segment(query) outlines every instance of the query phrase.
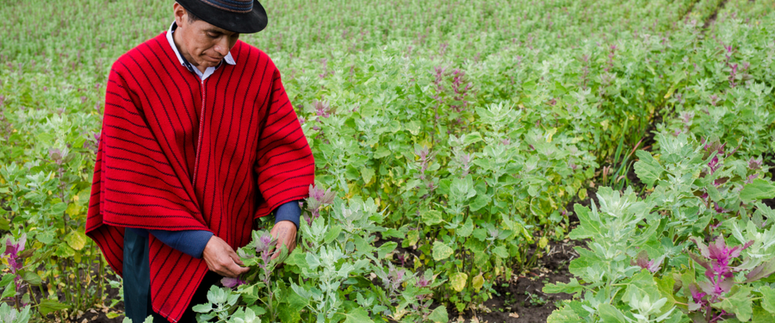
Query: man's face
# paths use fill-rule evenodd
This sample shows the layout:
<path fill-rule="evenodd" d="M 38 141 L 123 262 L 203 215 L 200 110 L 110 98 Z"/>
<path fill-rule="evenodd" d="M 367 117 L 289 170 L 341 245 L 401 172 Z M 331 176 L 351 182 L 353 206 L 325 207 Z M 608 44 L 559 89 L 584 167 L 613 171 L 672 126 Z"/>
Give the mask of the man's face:
<path fill-rule="evenodd" d="M 178 27 L 173 35 L 176 44 L 184 57 L 192 64 L 202 70 L 208 67 L 216 67 L 229 52 L 239 38 L 239 34 L 234 32 L 228 31 L 201 20 L 191 21 L 185 9 L 176 2 L 174 6 L 175 19 Z"/>

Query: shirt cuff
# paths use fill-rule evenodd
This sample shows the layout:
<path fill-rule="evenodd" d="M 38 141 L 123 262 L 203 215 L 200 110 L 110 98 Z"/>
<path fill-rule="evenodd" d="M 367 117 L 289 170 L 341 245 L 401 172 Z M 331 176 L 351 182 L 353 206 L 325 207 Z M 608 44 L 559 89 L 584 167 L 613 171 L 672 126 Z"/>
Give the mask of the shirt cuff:
<path fill-rule="evenodd" d="M 213 233 L 208 231 L 200 230 L 169 231 L 163 230 L 149 230 L 152 235 L 167 245 L 177 250 L 196 258 L 201 258 L 204 250 L 209 240 L 213 235 Z"/>
<path fill-rule="evenodd" d="M 278 207 L 276 211 L 275 218 L 275 224 L 285 220 L 293 222 L 298 230 L 299 228 L 301 210 L 299 206 L 299 201 L 292 201 L 284 204 Z"/>

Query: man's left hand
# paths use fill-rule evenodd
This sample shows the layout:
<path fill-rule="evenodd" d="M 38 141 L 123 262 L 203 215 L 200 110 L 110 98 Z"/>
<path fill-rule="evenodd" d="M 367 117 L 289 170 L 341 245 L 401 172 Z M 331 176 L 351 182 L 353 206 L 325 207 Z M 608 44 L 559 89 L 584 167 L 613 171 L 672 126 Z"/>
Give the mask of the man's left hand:
<path fill-rule="evenodd" d="M 296 245 L 296 239 L 297 229 L 295 224 L 290 221 L 285 220 L 279 222 L 275 224 L 270 233 L 273 238 L 277 240 L 277 248 L 274 253 L 271 259 L 276 259 L 279 255 L 283 245 L 287 248 L 289 254 L 293 251 Z"/>

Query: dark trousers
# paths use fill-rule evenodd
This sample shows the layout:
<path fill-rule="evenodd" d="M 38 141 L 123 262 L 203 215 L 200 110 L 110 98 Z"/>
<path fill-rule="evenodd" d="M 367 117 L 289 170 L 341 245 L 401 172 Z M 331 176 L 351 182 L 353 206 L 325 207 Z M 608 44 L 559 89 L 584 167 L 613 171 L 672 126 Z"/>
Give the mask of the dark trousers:
<path fill-rule="evenodd" d="M 134 323 L 142 323 L 149 316 L 153 316 L 154 323 L 169 322 L 164 318 L 152 310 L 150 290 L 150 276 L 148 238 L 139 235 L 132 230 L 125 230 L 124 239 L 123 272 L 123 285 L 125 309 L 125 316 L 132 319 Z M 210 287 L 218 282 L 222 277 L 214 272 L 208 271 L 199 287 L 194 294 L 191 302 L 179 321 L 181 323 L 196 323 L 196 313 L 192 311 L 192 306 L 208 302 L 206 296 Z"/>

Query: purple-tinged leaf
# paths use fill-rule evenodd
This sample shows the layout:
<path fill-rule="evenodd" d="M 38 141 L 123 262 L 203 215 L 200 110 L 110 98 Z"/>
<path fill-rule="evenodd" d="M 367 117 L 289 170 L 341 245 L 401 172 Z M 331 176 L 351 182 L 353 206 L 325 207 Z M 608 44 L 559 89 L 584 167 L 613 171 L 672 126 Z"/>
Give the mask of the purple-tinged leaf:
<path fill-rule="evenodd" d="M 747 278 L 745 282 L 748 283 L 756 281 L 767 277 L 774 273 L 775 273 L 775 258 L 754 268 L 750 272 L 746 274 L 746 278 Z"/>
<path fill-rule="evenodd" d="M 636 265 L 644 269 L 648 270 L 652 273 L 659 271 L 661 264 L 665 257 L 661 257 L 655 260 L 649 260 L 648 255 L 646 251 L 641 251 L 637 256 L 636 261 L 631 261 L 631 265 Z"/>
<path fill-rule="evenodd" d="M 703 267 L 707 270 L 712 271 L 713 269 L 709 262 L 705 259 L 693 253 L 689 252 L 688 254 L 692 259 Z"/>
<path fill-rule="evenodd" d="M 697 240 L 696 238 L 690 238 L 691 241 L 695 242 L 697 245 L 701 255 L 707 258 L 710 258 L 710 253 L 707 246 L 702 242 Z"/>
<path fill-rule="evenodd" d="M 235 278 L 225 277 L 221 279 L 221 284 L 225 287 L 229 288 L 233 288 L 247 283 L 239 278 Z"/>
<path fill-rule="evenodd" d="M 706 293 L 701 291 L 701 290 L 700 286 L 696 283 L 691 283 L 688 285 L 692 298 L 692 300 L 699 306 L 701 306 L 704 302 L 703 298 L 708 294 Z"/>

